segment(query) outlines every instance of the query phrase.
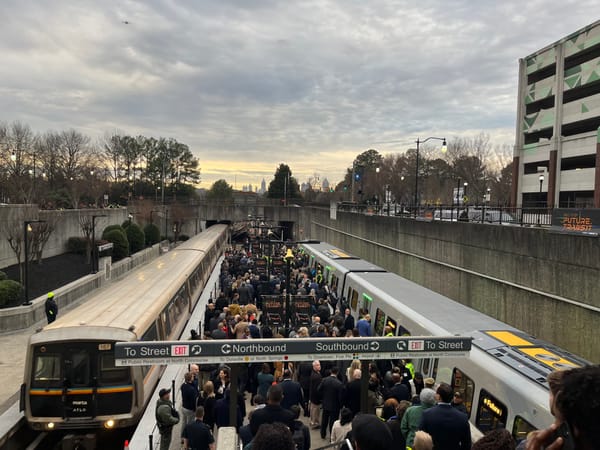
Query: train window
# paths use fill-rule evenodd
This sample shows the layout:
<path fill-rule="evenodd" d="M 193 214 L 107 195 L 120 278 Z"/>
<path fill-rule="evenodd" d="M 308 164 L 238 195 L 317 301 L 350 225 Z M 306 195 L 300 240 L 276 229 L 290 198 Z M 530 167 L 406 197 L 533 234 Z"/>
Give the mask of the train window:
<path fill-rule="evenodd" d="M 338 294 L 338 284 L 339 280 L 337 276 L 334 274 L 332 274 L 330 284 L 331 291 L 337 296 Z"/>
<path fill-rule="evenodd" d="M 157 330 L 156 323 L 153 323 L 150 328 L 146 331 L 142 337 L 141 341 L 154 341 L 158 340 L 158 335 Z"/>
<path fill-rule="evenodd" d="M 100 371 L 99 382 L 103 385 L 127 382 L 130 380 L 129 374 L 131 370 L 127 367 L 116 367 L 114 357 L 112 354 L 104 353 L 99 355 L 99 363 Z"/>
<path fill-rule="evenodd" d="M 161 314 L 161 320 L 163 325 L 165 336 L 167 337 L 170 335 L 171 331 L 171 326 L 167 312 L 167 308 L 168 309 L 170 305 L 169 304 Z"/>
<path fill-rule="evenodd" d="M 384 331 L 385 323 L 385 313 L 379 308 L 376 309 L 375 324 L 374 329 L 376 337 L 377 336 L 383 335 Z"/>
<path fill-rule="evenodd" d="M 393 335 L 396 335 L 397 326 L 397 322 L 393 319 L 389 317 L 388 317 L 386 322 L 386 326 L 390 327 Z"/>
<path fill-rule="evenodd" d="M 349 289 L 349 293 L 348 298 L 350 298 L 350 303 L 352 310 L 356 311 L 358 306 L 358 292 L 350 288 Z"/>
<path fill-rule="evenodd" d="M 467 410 L 468 415 L 470 416 L 471 412 L 475 389 L 475 385 L 472 379 L 465 374 L 458 368 L 453 369 L 451 385 L 454 392 L 460 392 L 462 395 L 463 403 Z"/>
<path fill-rule="evenodd" d="M 68 380 L 72 386 L 88 386 L 90 383 L 90 366 L 89 355 L 87 351 L 75 351 L 71 353 L 70 365 L 67 362 L 68 370 Z"/>
<path fill-rule="evenodd" d="M 60 383 L 61 379 L 61 374 L 60 355 L 52 354 L 45 354 L 43 355 L 37 355 L 34 364 L 34 373 L 33 386 L 47 386 Z"/>
<path fill-rule="evenodd" d="M 530 432 L 535 431 L 537 428 L 527 421 L 520 416 L 516 416 L 513 425 L 512 434 L 515 440 L 518 444 L 524 440 Z"/>
<path fill-rule="evenodd" d="M 363 306 L 362 304 L 363 309 L 370 313 L 371 309 L 372 299 L 373 301 L 372 297 L 365 293 L 362 294 L 363 302 Z"/>
<path fill-rule="evenodd" d="M 505 428 L 508 414 L 508 410 L 506 406 L 496 398 L 484 389 L 481 389 L 475 425 L 478 429 L 484 433 L 499 428 Z"/>

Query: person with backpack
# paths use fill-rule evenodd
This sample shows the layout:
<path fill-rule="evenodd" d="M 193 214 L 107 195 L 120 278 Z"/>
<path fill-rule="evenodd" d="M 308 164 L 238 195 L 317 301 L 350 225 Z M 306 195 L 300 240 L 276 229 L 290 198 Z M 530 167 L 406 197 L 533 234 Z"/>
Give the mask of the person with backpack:
<path fill-rule="evenodd" d="M 174 408 L 172 403 L 170 400 L 170 394 L 171 390 L 163 388 L 159 392 L 159 400 L 157 400 L 155 414 L 157 425 L 161 436 L 160 443 L 160 450 L 169 450 L 172 437 L 172 429 L 175 424 L 179 423 L 179 414 Z"/>

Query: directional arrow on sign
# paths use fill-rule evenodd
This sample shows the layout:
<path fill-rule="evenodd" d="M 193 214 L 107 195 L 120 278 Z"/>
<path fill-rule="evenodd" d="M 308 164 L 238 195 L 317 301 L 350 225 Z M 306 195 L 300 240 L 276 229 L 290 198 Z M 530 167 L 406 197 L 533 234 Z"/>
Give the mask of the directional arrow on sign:
<path fill-rule="evenodd" d="M 200 355 L 201 353 L 201 346 L 196 344 L 191 347 L 191 355 Z"/>
<path fill-rule="evenodd" d="M 222 344 L 221 350 L 223 354 L 229 354 L 231 351 L 231 345 L 229 344 L 224 344 L 223 346 Z"/>
<path fill-rule="evenodd" d="M 375 351 L 377 351 L 379 348 L 379 343 L 376 341 L 374 341 L 369 344 L 370 350 Z"/>
<path fill-rule="evenodd" d="M 406 351 L 407 349 L 407 345 L 406 341 L 398 341 L 397 344 L 397 349 L 400 351 Z"/>

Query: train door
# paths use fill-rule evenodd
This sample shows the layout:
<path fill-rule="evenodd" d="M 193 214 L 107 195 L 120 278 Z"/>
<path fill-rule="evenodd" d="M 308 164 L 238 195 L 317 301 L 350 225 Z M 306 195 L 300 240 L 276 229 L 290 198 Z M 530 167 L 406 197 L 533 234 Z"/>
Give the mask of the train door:
<path fill-rule="evenodd" d="M 64 354 L 64 385 L 63 396 L 64 414 L 65 418 L 72 418 L 95 417 L 96 413 L 96 393 L 97 379 L 92 376 L 92 361 L 90 355 L 89 349 L 84 347 L 77 347 L 75 348 L 68 348 Z"/>

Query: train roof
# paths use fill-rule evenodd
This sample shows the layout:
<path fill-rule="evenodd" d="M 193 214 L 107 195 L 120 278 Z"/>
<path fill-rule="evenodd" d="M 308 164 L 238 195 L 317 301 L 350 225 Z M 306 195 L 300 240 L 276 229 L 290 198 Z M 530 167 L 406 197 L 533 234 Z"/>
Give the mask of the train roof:
<path fill-rule="evenodd" d="M 357 275 L 363 282 L 363 286 L 385 299 L 402 315 L 413 315 L 413 319 L 424 323 L 428 322 L 431 330 L 449 335 L 472 336 L 474 345 L 531 379 L 546 387 L 546 377 L 550 371 L 583 366 L 590 362 L 554 345 L 536 338 L 512 326 L 471 308 L 395 274 L 389 273 L 365 273 Z"/>
<path fill-rule="evenodd" d="M 352 255 L 328 243 L 321 242 L 321 243 L 300 244 L 312 255 L 315 255 L 321 263 L 342 273 L 353 272 L 385 272 L 386 270 L 381 267 Z"/>
<path fill-rule="evenodd" d="M 147 264 L 130 272 L 126 276 L 91 294 L 85 303 L 58 317 L 56 321 L 44 327 L 43 332 L 64 328 L 97 327 L 132 330 L 137 334 L 146 329 L 156 318 L 165 306 L 176 294 L 179 288 L 192 273 L 206 252 L 227 227 L 223 225 L 216 225 Z M 60 299 L 57 300 L 60 308 Z"/>

